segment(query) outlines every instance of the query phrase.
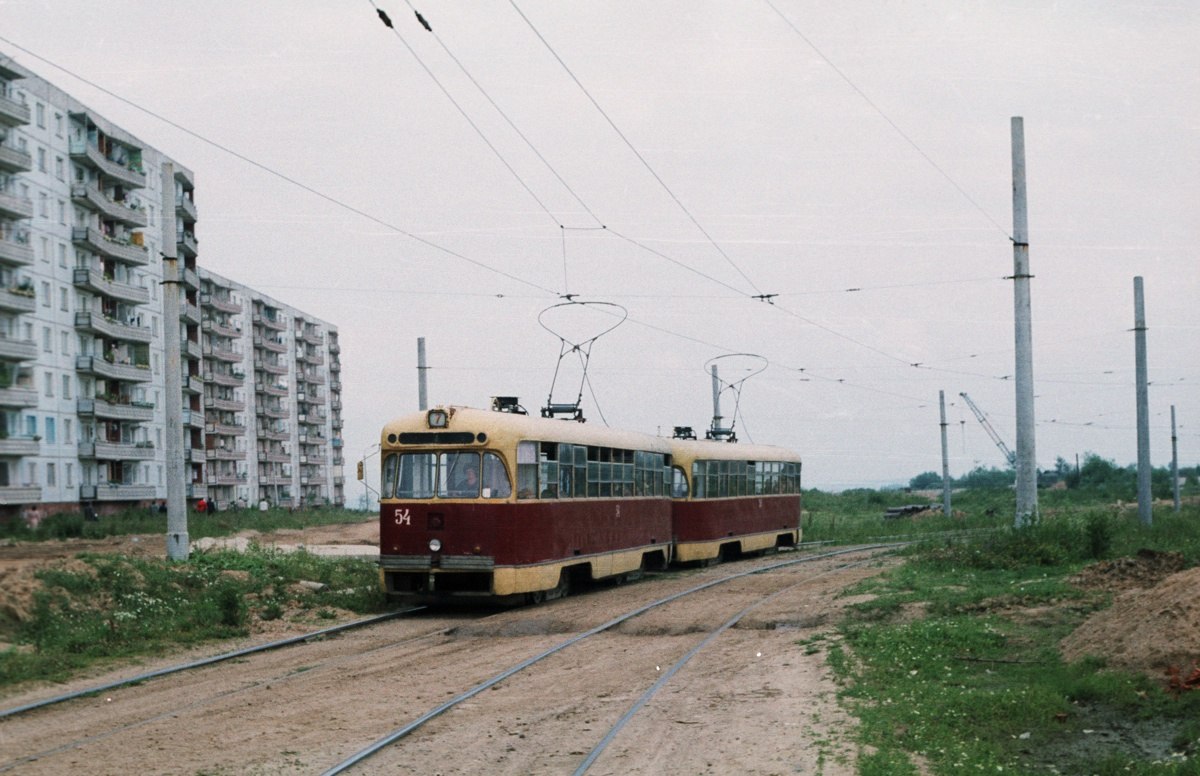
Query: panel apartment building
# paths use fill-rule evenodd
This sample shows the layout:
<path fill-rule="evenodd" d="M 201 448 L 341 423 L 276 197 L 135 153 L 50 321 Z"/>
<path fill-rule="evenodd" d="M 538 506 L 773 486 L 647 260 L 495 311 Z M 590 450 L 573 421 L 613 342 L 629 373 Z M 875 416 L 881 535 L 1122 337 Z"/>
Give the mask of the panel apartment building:
<path fill-rule="evenodd" d="M 296 506 L 344 503 L 339 345 L 336 327 L 200 267 L 193 173 L 0 53 L 0 518 L 10 518 L 35 505 L 46 512 L 78 508 L 90 501 L 101 511 L 166 499 L 165 431 L 167 401 L 181 401 L 187 496 L 219 504 Z M 165 396 L 166 326 L 180 327 L 182 396 Z M 181 282 L 164 286 L 162 254 L 175 248 Z M 164 293 L 171 288 L 180 295 L 180 320 L 164 320 Z"/>

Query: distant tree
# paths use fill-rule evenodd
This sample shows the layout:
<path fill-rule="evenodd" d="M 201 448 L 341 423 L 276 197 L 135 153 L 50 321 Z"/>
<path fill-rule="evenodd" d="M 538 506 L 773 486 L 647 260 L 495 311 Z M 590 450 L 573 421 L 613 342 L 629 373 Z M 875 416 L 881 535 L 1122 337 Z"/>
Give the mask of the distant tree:
<path fill-rule="evenodd" d="M 978 466 L 967 474 L 953 481 L 956 486 L 965 488 L 988 489 L 1012 488 L 1015 482 L 1015 472 L 1011 469 L 1003 470 Z"/>
<path fill-rule="evenodd" d="M 933 471 L 926 471 L 912 478 L 909 483 L 909 487 L 914 490 L 924 490 L 937 489 L 942 487 L 942 477 Z"/>

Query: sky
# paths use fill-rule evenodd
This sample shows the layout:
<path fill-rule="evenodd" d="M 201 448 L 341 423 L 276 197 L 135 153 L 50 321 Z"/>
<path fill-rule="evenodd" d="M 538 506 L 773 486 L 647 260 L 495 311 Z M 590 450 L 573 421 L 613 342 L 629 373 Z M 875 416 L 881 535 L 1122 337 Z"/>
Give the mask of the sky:
<path fill-rule="evenodd" d="M 377 468 L 379 430 L 388 419 L 417 409 L 417 338 L 426 339 L 430 403 L 487 406 L 493 395 L 516 395 L 529 410 L 582 397 L 587 422 L 667 435 L 678 424 L 705 429 L 713 416 L 712 364 L 723 381 L 722 414 L 742 441 L 787 446 L 803 455 L 805 486 L 832 490 L 902 484 L 921 471 L 941 471 L 940 391 L 946 396 L 950 474 L 1006 464 L 959 394 L 969 394 L 1010 449 L 1015 447 L 1011 118 L 1023 117 L 1027 175 L 1037 459 L 1040 469 L 1095 454 L 1125 466 L 1136 461 L 1134 277 L 1145 279 L 1152 463 L 1170 465 L 1174 406 L 1181 467 L 1200 463 L 1200 5 L 1177 2 L 801 2 L 790 0 L 727 2 L 442 2 L 417 9 L 392 0 L 180 3 L 157 0 L 0 0 L 0 51 L 195 172 L 200 264 L 337 325 L 340 337 L 349 503 L 366 492 L 352 480 L 355 460 Z M 589 352 L 585 382 L 576 351 L 563 358 L 561 336 Z"/>

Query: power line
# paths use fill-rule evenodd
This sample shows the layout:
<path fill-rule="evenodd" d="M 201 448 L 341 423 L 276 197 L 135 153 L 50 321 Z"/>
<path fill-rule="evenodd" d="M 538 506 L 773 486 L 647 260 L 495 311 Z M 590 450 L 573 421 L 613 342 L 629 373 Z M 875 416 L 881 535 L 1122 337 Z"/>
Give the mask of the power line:
<path fill-rule="evenodd" d="M 264 172 L 328 202 L 426 246 L 483 269 L 557 297 L 558 292 L 435 243 L 338 199 L 198 133 L 166 117 L 128 99 L 0 35 L 1 41 L 55 68 L 85 84 L 192 137 Z"/>
<path fill-rule="evenodd" d="M 756 292 L 761 293 L 760 289 L 719 245 L 659 175 L 587 89 L 526 15 L 521 10 L 514 0 L 509 0 L 512 7 L 559 64 L 571 79 L 643 166 L 713 247 L 741 276 Z"/>
<path fill-rule="evenodd" d="M 831 68 L 848 85 L 927 162 L 939 173 L 978 211 L 1010 241 L 1012 239 L 1008 232 L 960 185 L 940 166 L 905 132 L 860 88 L 792 22 L 769 0 L 764 0 L 767 6 Z"/>

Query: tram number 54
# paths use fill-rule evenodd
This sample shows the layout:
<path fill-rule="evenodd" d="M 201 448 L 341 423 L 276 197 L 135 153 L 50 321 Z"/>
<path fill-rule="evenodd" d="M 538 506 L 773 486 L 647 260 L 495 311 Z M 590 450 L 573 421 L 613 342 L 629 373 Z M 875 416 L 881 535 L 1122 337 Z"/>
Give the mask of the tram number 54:
<path fill-rule="evenodd" d="M 405 508 L 397 508 L 394 513 L 394 521 L 395 525 L 411 525 L 411 515 L 409 509 Z"/>

